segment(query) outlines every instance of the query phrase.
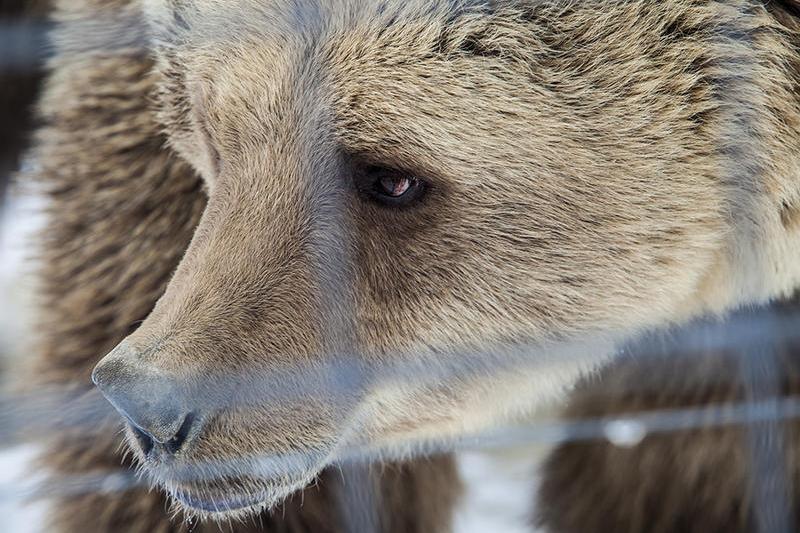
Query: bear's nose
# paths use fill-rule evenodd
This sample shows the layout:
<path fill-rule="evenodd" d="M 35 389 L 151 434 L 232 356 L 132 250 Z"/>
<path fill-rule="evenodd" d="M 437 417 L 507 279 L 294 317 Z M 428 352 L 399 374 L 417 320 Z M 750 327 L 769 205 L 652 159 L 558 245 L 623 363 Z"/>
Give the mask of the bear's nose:
<path fill-rule="evenodd" d="M 143 361 L 123 342 L 98 363 L 92 372 L 92 380 L 106 398 L 125 419 L 132 425 L 142 452 L 147 456 L 156 449 L 169 454 L 174 454 L 183 447 L 194 433 L 195 417 L 185 405 L 177 380 L 155 369 Z"/>

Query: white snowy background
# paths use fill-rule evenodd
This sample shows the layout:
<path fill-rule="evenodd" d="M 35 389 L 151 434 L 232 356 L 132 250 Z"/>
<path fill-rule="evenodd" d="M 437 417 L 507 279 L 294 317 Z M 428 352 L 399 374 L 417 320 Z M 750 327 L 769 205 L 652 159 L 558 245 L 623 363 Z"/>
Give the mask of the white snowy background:
<path fill-rule="evenodd" d="M 20 364 L 28 352 L 31 326 L 33 281 L 30 243 L 33 235 L 41 224 L 41 202 L 36 196 L 15 194 L 11 195 L 3 206 L 0 222 L 0 358 L 0 363 L 4 372 L 1 376 L 0 398 L 5 397 L 4 391 L 13 375 L 9 370 Z M 35 447 L 30 445 L 19 445 L 14 447 L 0 450 L 0 533 L 31 533 L 44 531 L 42 519 L 45 502 L 29 502 L 28 494 L 37 482 L 35 473 L 28 466 L 37 453 Z"/>

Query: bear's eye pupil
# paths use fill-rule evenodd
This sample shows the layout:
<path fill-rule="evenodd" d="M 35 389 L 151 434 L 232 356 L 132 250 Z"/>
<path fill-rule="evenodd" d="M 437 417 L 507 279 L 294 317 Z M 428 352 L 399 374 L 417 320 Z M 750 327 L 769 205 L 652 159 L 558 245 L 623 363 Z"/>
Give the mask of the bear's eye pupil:
<path fill-rule="evenodd" d="M 366 166 L 356 173 L 354 177 L 357 190 L 366 198 L 385 207 L 405 207 L 417 203 L 424 195 L 428 188 L 427 182 L 415 176 L 414 173 L 397 169 L 378 166 Z"/>
<path fill-rule="evenodd" d="M 393 198 L 399 198 L 408 192 L 411 188 L 415 186 L 416 179 L 414 178 L 391 176 L 386 176 L 379 179 L 377 184 L 379 189 L 379 192 Z"/>

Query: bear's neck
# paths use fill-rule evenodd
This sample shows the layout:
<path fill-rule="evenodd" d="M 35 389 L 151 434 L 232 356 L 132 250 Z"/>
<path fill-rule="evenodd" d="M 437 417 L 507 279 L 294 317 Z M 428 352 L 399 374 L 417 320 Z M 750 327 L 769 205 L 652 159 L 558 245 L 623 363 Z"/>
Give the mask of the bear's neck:
<path fill-rule="evenodd" d="M 720 101 L 713 132 L 718 148 L 716 156 L 727 196 L 729 225 L 728 244 L 701 285 L 699 300 L 687 304 L 687 314 L 702 312 L 722 312 L 742 304 L 761 303 L 791 295 L 800 285 L 800 53 L 800 18 L 779 6 L 769 5 L 771 24 L 754 24 L 747 32 L 741 49 L 735 51 L 729 65 L 723 65 L 717 88 Z"/>

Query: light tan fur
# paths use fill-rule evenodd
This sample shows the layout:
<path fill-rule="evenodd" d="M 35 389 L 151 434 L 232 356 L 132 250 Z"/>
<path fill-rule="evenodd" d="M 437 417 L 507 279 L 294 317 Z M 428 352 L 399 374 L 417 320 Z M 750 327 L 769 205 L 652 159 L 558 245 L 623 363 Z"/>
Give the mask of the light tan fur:
<path fill-rule="evenodd" d="M 152 263 L 162 283 L 191 230 L 193 238 L 153 311 L 103 363 L 122 376 L 131 360 L 214 398 L 203 404 L 204 432 L 168 466 L 139 459 L 155 481 L 172 492 L 208 498 L 258 496 L 248 508 L 213 516 L 239 516 L 272 507 L 355 447 L 370 453 L 409 452 L 408 441 L 449 438 L 501 424 L 563 394 L 579 375 L 595 368 L 612 354 L 614 342 L 646 328 L 786 295 L 800 283 L 798 125 L 800 110 L 795 92 L 796 34 L 756 1 L 577 2 L 573 1 L 444 2 L 148 0 L 144 2 L 158 68 L 151 74 L 134 61 L 130 73 L 102 70 L 102 58 L 83 59 L 75 19 L 109 16 L 124 25 L 141 17 L 135 1 L 100 10 L 94 4 L 63 0 L 61 6 L 60 52 L 43 105 L 55 125 L 43 132 L 38 150 L 50 178 L 66 173 L 72 184 L 90 167 L 97 185 L 82 185 L 81 194 L 96 193 L 99 211 L 105 189 L 117 180 L 135 180 L 137 174 L 107 161 L 103 154 L 138 153 L 125 139 L 161 146 L 160 129 L 169 147 L 132 160 L 146 173 L 182 168 L 186 160 L 202 178 L 209 202 L 181 201 L 184 189 L 142 214 L 141 224 L 166 223 L 155 241 L 138 241 L 135 216 L 131 244 L 109 252 L 111 264 L 132 260 L 145 278 Z M 106 126 L 105 134 L 66 132 L 63 118 L 75 85 L 98 83 L 98 107 L 121 105 L 102 99 L 106 75 L 154 89 L 159 113 L 139 99 L 136 112 Z M 358 193 L 353 179 L 372 164 L 427 180 L 431 187 L 419 204 L 398 210 L 375 205 Z M 520 347 L 532 349 L 530 358 L 497 372 L 481 367 L 453 380 L 381 379 L 386 368 L 435 368 L 466 353 L 491 352 L 493 361 Z M 287 391 L 244 405 L 225 402 L 231 391 L 262 387 L 261 377 L 273 375 Z M 54 323 L 87 305 L 93 281 L 88 274 L 74 294 L 49 314 Z M 249 458 L 288 456 L 302 459 L 264 475 Z M 342 390 L 328 372 L 343 363 L 363 376 Z M 553 342 L 580 340 L 564 360 L 550 356 Z M 135 312 L 108 318 L 119 326 L 148 313 L 150 298 Z M 185 481 L 180 468 L 203 468 L 205 479 Z M 118 199 L 111 211 L 137 208 L 136 196 Z M 125 299 L 126 283 L 118 283 L 108 297 Z M 146 218 L 150 212 L 170 212 L 172 218 Z M 159 187 L 178 187 L 165 175 Z M 233 472 L 214 465 L 232 460 Z"/>

